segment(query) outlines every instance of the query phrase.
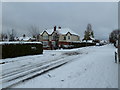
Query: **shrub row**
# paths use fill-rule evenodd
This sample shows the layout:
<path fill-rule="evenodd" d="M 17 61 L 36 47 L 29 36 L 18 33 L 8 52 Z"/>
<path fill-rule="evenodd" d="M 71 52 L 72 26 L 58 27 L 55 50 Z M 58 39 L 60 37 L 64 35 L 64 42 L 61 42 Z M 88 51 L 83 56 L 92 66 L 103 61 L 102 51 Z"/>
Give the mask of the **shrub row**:
<path fill-rule="evenodd" d="M 42 54 L 43 52 L 43 48 L 42 44 L 34 43 L 25 43 L 27 44 L 23 43 L 25 44 L 3 44 L 2 47 L 2 59 L 9 58 L 17 57 L 21 56 L 32 55 Z"/>
<path fill-rule="evenodd" d="M 72 42 L 74 43 L 70 43 L 72 44 L 68 47 L 62 47 L 65 49 L 70 49 L 83 47 L 90 46 L 95 46 L 97 44 L 95 43 L 89 43 L 81 42 L 83 43 L 78 43 Z"/>
<path fill-rule="evenodd" d="M 90 46 L 95 46 L 97 44 L 95 43 L 87 43 L 83 42 L 81 43 L 72 43 L 72 46 L 73 44 L 75 48 L 83 47 Z"/>

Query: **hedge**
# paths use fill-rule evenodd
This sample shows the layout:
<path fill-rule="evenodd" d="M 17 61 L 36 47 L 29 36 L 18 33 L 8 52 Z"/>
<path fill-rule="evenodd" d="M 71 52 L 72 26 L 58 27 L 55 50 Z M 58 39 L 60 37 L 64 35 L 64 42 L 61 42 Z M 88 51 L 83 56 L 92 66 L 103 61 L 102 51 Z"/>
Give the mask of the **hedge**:
<path fill-rule="evenodd" d="M 77 48 L 89 46 L 95 46 L 97 44 L 95 43 L 87 43 L 83 42 L 81 43 L 72 43 L 72 46 L 73 44 L 75 48 Z"/>
<path fill-rule="evenodd" d="M 2 45 L 2 59 L 9 58 L 17 57 L 21 56 L 32 55 L 42 54 L 43 52 L 43 45 L 39 43 L 15 43 L 17 44 L 12 43 L 11 44 L 1 44 L 0 47 Z"/>
<path fill-rule="evenodd" d="M 65 49 L 70 49 L 83 47 L 91 46 L 95 46 L 97 44 L 95 43 L 87 43 L 83 42 L 79 43 L 73 42 L 69 45 L 72 47 L 62 47 Z"/>

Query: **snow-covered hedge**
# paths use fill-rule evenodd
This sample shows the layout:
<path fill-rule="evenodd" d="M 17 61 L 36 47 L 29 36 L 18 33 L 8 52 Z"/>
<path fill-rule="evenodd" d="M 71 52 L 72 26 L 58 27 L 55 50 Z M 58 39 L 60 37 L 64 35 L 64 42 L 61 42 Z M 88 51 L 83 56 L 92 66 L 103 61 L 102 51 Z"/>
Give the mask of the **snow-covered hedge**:
<path fill-rule="evenodd" d="M 43 52 L 43 45 L 39 42 L 8 42 L 10 43 L 4 42 L 0 42 L 0 46 L 2 46 L 2 56 L 3 60 L 5 58 L 10 58 L 22 56 L 29 55 L 33 55 L 42 54 Z"/>

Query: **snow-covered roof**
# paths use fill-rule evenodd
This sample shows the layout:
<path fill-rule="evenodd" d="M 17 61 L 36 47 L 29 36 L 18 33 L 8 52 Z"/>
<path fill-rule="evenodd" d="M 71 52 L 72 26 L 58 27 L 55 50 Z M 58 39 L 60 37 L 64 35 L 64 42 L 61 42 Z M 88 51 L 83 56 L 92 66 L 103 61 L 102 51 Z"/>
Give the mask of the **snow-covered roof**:
<path fill-rule="evenodd" d="M 84 40 L 82 42 L 94 43 L 93 42 L 93 40 L 86 40 L 88 41 Z"/>
<path fill-rule="evenodd" d="M 64 29 L 60 29 L 57 31 L 61 34 L 67 34 L 69 32 L 72 34 L 77 35 L 79 35 L 72 30 L 68 28 L 62 28 Z"/>
<path fill-rule="evenodd" d="M 68 28 L 64 28 L 58 29 L 57 27 L 56 31 L 60 34 L 67 34 L 69 31 L 71 34 L 78 35 L 78 36 L 80 35 L 76 33 L 72 30 Z M 52 34 L 54 30 L 55 29 L 49 29 L 45 30 L 48 34 Z M 43 33 L 42 31 L 41 35 Z"/>
<path fill-rule="evenodd" d="M 96 39 L 91 36 L 89 37 L 93 40 L 94 40 Z"/>
<path fill-rule="evenodd" d="M 25 41 L 30 40 L 31 37 L 19 37 L 19 40 L 24 40 Z"/>
<path fill-rule="evenodd" d="M 16 37 L 15 40 L 17 40 L 17 39 L 21 41 L 21 40 L 26 41 L 31 40 L 29 39 L 34 39 L 36 38 L 26 37 Z"/>
<path fill-rule="evenodd" d="M 52 34 L 54 30 L 52 29 L 49 29 L 45 30 L 48 34 Z"/>

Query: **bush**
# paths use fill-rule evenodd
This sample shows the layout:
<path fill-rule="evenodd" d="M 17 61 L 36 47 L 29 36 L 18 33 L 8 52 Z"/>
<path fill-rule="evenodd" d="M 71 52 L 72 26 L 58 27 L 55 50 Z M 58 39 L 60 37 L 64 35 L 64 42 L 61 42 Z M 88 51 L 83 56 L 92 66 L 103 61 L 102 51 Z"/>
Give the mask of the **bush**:
<path fill-rule="evenodd" d="M 95 43 L 84 43 L 86 42 L 79 43 L 73 42 L 69 45 L 63 45 L 63 49 L 70 49 L 83 47 L 90 46 L 95 46 L 97 44 Z"/>
<path fill-rule="evenodd" d="M 81 43 L 72 43 L 72 46 L 73 44 L 75 48 L 77 48 L 89 46 L 95 46 L 97 44 L 95 43 L 87 43 L 83 42 Z"/>
<path fill-rule="evenodd" d="M 14 43 L 10 44 L 3 44 L 2 47 L 2 57 L 3 59 L 8 58 L 19 57 L 20 56 L 33 55 L 42 54 L 43 52 L 43 45 L 39 43 L 40 44 L 36 43 L 25 43 L 21 44 L 23 43 L 19 43 L 15 44 Z"/>

